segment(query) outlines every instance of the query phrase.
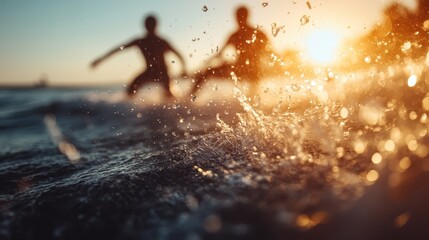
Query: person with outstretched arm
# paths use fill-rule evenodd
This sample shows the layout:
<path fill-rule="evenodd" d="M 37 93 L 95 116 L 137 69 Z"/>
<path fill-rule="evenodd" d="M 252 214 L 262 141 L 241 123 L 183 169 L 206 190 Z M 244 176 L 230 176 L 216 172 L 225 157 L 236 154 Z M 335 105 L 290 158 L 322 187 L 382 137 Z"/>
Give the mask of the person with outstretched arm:
<path fill-rule="evenodd" d="M 231 79 L 231 74 L 234 73 L 239 80 L 248 80 L 251 86 L 250 87 L 251 95 L 256 95 L 256 86 L 262 77 L 263 59 L 268 59 L 271 52 L 271 47 L 267 36 L 262 32 L 256 28 L 252 27 L 248 22 L 248 15 L 249 15 L 247 7 L 242 6 L 237 9 L 236 14 L 236 19 L 238 27 L 236 31 L 232 33 L 224 45 L 214 57 L 208 61 L 209 67 L 205 70 L 195 76 L 195 83 L 191 91 L 192 95 L 196 93 L 198 89 L 202 87 L 203 82 L 210 78 Z M 232 64 L 224 62 L 220 66 L 214 67 L 209 65 L 216 60 L 222 61 L 222 54 L 229 46 L 235 48 L 235 62 Z"/>
<path fill-rule="evenodd" d="M 170 90 L 170 78 L 167 71 L 167 67 L 165 57 L 165 53 L 170 51 L 177 55 L 182 65 L 182 76 L 186 76 L 186 64 L 182 56 L 165 40 L 159 37 L 156 32 L 157 19 L 153 16 L 148 16 L 144 22 L 147 33 L 143 38 L 136 39 L 119 47 L 113 49 L 101 57 L 92 62 L 91 66 L 94 68 L 106 59 L 117 52 L 126 48 L 137 46 L 139 48 L 146 62 L 146 70 L 135 78 L 128 86 L 126 90 L 128 96 L 133 97 L 137 92 L 139 88 L 146 83 L 153 82 L 159 82 L 164 87 L 167 99 L 168 98 L 174 97 Z"/>

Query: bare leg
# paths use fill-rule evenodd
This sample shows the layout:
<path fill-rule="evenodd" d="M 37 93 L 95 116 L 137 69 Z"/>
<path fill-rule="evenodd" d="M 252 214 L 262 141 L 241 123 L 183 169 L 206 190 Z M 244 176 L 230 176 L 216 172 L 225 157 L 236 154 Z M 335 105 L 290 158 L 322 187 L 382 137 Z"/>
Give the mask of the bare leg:
<path fill-rule="evenodd" d="M 128 97 L 130 98 L 134 97 L 137 92 L 139 89 L 143 84 L 152 80 L 151 76 L 147 72 L 143 72 L 143 73 L 136 77 L 128 87 L 127 86 L 126 92 Z"/>
<path fill-rule="evenodd" d="M 165 98 L 169 99 L 173 99 L 174 97 L 174 96 L 171 92 L 170 84 L 170 80 L 168 76 L 166 77 L 167 79 L 163 81 L 162 85 L 164 88 L 164 90 Z"/>
<path fill-rule="evenodd" d="M 231 65 L 221 65 L 220 67 L 208 69 L 204 72 L 196 75 L 195 79 L 195 83 L 191 92 L 191 94 L 195 94 L 197 92 L 198 88 L 201 88 L 202 84 L 207 80 L 205 79 L 214 78 L 228 78 L 228 80 L 231 76 L 230 74 L 232 67 Z"/>
<path fill-rule="evenodd" d="M 197 74 L 195 78 L 195 83 L 191 91 L 191 94 L 194 95 L 195 95 L 195 94 L 200 87 L 201 89 L 201 87 L 203 83 L 207 77 L 206 73 L 199 73 L 201 74 Z"/>

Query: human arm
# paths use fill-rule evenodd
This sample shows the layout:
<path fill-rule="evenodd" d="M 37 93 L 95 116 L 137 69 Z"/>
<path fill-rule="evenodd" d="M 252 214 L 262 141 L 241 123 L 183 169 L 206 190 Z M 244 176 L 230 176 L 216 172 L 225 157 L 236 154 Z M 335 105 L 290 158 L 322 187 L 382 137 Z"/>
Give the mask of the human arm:
<path fill-rule="evenodd" d="M 123 45 L 114 48 L 102 56 L 96 59 L 91 63 L 91 67 L 94 68 L 98 66 L 101 62 L 108 58 L 112 55 L 119 51 L 123 50 L 124 49 L 132 46 L 136 44 L 136 40 L 135 40 Z"/>

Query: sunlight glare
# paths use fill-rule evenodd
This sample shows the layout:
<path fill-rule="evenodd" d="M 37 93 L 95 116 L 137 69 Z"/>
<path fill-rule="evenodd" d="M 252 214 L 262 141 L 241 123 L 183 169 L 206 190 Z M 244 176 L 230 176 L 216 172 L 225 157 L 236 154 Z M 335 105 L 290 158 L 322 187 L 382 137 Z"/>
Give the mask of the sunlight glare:
<path fill-rule="evenodd" d="M 319 30 L 311 32 L 307 39 L 306 44 L 308 56 L 311 60 L 317 63 L 321 64 L 325 64 L 330 63 L 334 61 L 336 57 L 338 46 L 340 42 L 340 37 L 338 33 L 328 30 L 317 29 Z"/>

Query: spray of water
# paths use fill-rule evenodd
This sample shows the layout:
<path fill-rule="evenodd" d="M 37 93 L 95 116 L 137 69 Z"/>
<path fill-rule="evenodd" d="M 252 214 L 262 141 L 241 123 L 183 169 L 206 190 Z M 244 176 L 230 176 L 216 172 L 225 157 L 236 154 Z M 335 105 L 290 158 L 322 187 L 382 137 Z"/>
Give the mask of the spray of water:
<path fill-rule="evenodd" d="M 236 155 L 240 152 L 251 166 L 258 169 L 256 176 L 246 176 L 247 181 L 257 184 L 259 178 L 271 181 L 280 176 L 288 176 L 288 182 L 281 183 L 276 191 L 283 191 L 292 196 L 299 196 L 288 204 L 288 211 L 293 213 L 293 223 L 299 228 L 310 228 L 319 224 L 329 218 L 331 211 L 322 204 L 327 195 L 339 202 L 344 201 L 351 204 L 363 196 L 367 188 L 383 178 L 387 179 L 389 189 L 393 189 L 401 184 L 401 180 L 412 164 L 421 164 L 423 169 L 429 165 L 425 158 L 429 153 L 427 134 L 428 130 L 427 112 L 429 108 L 427 92 L 428 80 L 426 66 L 423 62 L 411 62 L 406 66 L 390 67 L 386 69 L 378 69 L 346 76 L 338 76 L 335 81 L 336 87 L 324 90 L 327 98 L 321 99 L 311 86 L 303 89 L 309 97 L 305 109 L 286 109 L 281 102 L 270 111 L 262 110 L 247 97 L 239 87 L 235 87 L 234 94 L 245 111 L 237 114 L 238 122 L 235 126 L 224 122 L 219 115 L 217 119 L 222 135 L 217 137 L 216 142 L 223 142 L 223 146 Z M 313 180 L 322 185 L 323 190 L 310 184 Z M 231 171 L 235 174 L 241 170 L 235 168 Z M 301 189 L 306 189 L 308 193 L 302 193 Z M 237 84 L 236 76 L 232 73 L 233 78 Z"/>

